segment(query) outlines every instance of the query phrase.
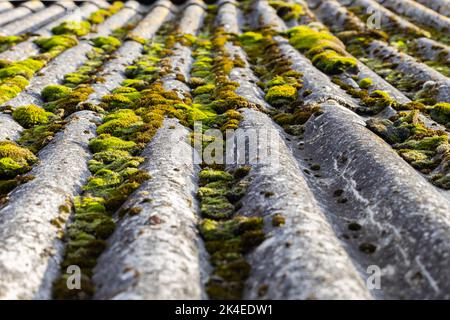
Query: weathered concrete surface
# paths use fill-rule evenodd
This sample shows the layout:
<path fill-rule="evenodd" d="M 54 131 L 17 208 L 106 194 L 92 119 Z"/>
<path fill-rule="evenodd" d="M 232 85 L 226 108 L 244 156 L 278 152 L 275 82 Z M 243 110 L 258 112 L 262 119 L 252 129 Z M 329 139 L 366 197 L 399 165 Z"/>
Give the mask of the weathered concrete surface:
<path fill-rule="evenodd" d="M 416 53 L 420 55 L 422 59 L 426 60 L 435 61 L 441 61 L 450 66 L 450 47 L 444 44 L 438 42 L 432 39 L 424 38 L 419 38 L 415 40 L 414 50 L 415 48 Z"/>
<path fill-rule="evenodd" d="M 427 32 L 422 29 L 401 16 L 399 16 L 390 10 L 381 5 L 375 0 L 337 0 L 343 5 L 348 7 L 352 6 L 365 8 L 366 12 L 377 12 L 381 19 L 380 23 L 383 28 L 394 29 L 392 30 L 399 29 L 403 32 L 409 33 L 413 33 L 424 36 Z"/>
<path fill-rule="evenodd" d="M 4 13 L 0 14 L 0 25 L 4 25 L 16 20 L 23 18 L 32 13 L 43 9 L 44 8 L 44 4 L 40 1 L 28 1 L 17 7 Z M 2 28 L 0 28 L 0 33 L 2 32 Z"/>
<path fill-rule="evenodd" d="M 321 104 L 323 114 L 308 121 L 304 138 L 305 153 L 321 164 L 321 171 L 328 173 L 336 189 L 341 189 L 351 204 L 351 214 L 346 216 L 344 208 L 341 213 L 345 219 L 358 221 L 365 232 L 359 240 L 376 245 L 376 250 L 372 255 L 372 261 L 383 270 L 382 286 L 385 297 L 396 298 L 427 299 L 449 299 L 450 259 L 450 204 L 448 194 L 438 192 L 429 182 L 397 155 L 392 148 L 365 127 L 365 121 L 337 103 L 331 101 Z"/>
<path fill-rule="evenodd" d="M 237 1 L 233 0 L 221 0 L 217 2 L 219 13 L 217 16 L 216 24 L 223 27 L 225 31 L 231 33 L 236 34 L 240 34 L 243 23 L 243 17 L 241 11 L 237 7 Z"/>
<path fill-rule="evenodd" d="M 5 1 L 0 3 L 0 12 L 4 12 L 9 11 L 14 8 L 14 7 L 11 2 L 7 1 Z"/>
<path fill-rule="evenodd" d="M 344 104 L 353 110 L 357 109 L 357 101 L 351 97 L 335 84 L 331 82 L 329 77 L 314 67 L 309 60 L 301 54 L 293 47 L 289 43 L 286 39 L 279 36 L 275 38 L 283 55 L 287 58 L 291 60 L 293 69 L 303 74 L 309 76 L 302 78 L 304 87 L 300 91 L 311 90 L 312 93 L 302 100 L 307 104 L 324 101 L 330 98 L 337 100 Z"/>
<path fill-rule="evenodd" d="M 450 1 L 448 0 L 431 0 L 433 1 L 427 0 L 414 0 L 417 2 L 432 9 L 445 16 L 449 17 L 450 15 Z"/>
<path fill-rule="evenodd" d="M 0 113 L 0 141 L 6 140 L 10 140 L 14 141 L 18 139 L 23 128 L 14 120 L 10 114 L 2 113 Z"/>

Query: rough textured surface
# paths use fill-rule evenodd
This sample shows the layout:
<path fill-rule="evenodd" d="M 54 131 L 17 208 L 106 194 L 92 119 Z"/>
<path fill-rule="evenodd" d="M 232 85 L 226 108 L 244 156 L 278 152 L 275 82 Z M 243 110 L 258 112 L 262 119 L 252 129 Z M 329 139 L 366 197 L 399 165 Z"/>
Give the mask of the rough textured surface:
<path fill-rule="evenodd" d="M 8 114 L 4 113 L 0 114 L 0 141 L 7 140 L 13 140 L 13 141 L 19 138 L 20 134 L 20 133 L 23 129 L 17 122 L 13 120 L 11 116 Z"/>
<path fill-rule="evenodd" d="M 417 0 L 415 1 L 434 10 L 445 16 L 450 16 L 450 1 L 448 0 L 431 0 L 433 1 L 427 0 Z"/>
<path fill-rule="evenodd" d="M 206 268 L 206 254 L 200 242 L 196 227 L 198 205 L 195 197 L 197 186 L 197 177 L 200 167 L 193 163 L 193 150 L 188 141 L 188 130 L 173 120 L 167 120 L 143 153 L 147 160 L 140 168 L 151 174 L 151 179 L 143 184 L 129 199 L 122 208 L 138 207 L 143 210 L 137 215 L 125 217 L 119 221 L 115 232 L 110 239 L 110 246 L 100 259 L 95 271 L 94 281 L 98 287 L 95 298 L 102 299 L 199 299 L 205 297 L 201 276 Z"/>
<path fill-rule="evenodd" d="M 89 103 L 99 103 L 103 95 L 107 94 L 120 84 L 126 77 L 123 73 L 126 67 L 132 63 L 141 53 L 143 49 L 143 44 L 132 40 L 127 40 L 115 53 L 115 58 L 106 63 L 101 72 L 100 76 L 104 78 L 104 82 L 92 84 L 92 87 L 95 92 L 91 94 L 87 101 Z M 153 9 L 149 12 L 145 18 L 141 20 L 131 34 L 133 36 L 144 39 L 151 39 L 164 22 L 166 20 L 172 16 L 170 13 L 174 8 L 169 1 L 158 1 Z"/>
<path fill-rule="evenodd" d="M 233 110 L 210 118 L 203 124 L 220 129 L 239 127 L 232 138 L 249 138 L 246 150 L 237 149 L 237 159 L 227 154 L 226 172 L 220 171 L 220 178 L 236 176 L 219 194 L 235 207 L 229 219 L 219 222 L 224 227 L 245 217 L 263 218 L 263 228 L 255 234 L 240 234 L 238 254 L 241 258 L 239 295 L 251 299 L 450 299 L 450 192 L 430 184 L 432 175 L 445 167 L 444 161 L 429 174 L 421 174 L 399 156 L 395 146 L 388 145 L 366 127 L 366 120 L 395 120 L 399 109 L 412 106 L 423 109 L 421 104 L 402 106 L 388 102 L 378 114 L 361 117 L 353 112 L 370 105 L 365 99 L 377 90 L 383 90 L 400 103 L 409 103 L 415 93 L 380 72 L 381 68 L 428 85 L 432 81 L 448 87 L 447 69 L 448 40 L 442 32 L 428 34 L 433 28 L 416 24 L 411 16 L 387 9 L 374 0 L 288 0 L 283 3 L 258 0 L 244 10 L 239 1 L 222 0 L 209 7 L 197 0 L 178 5 L 162 0 L 148 7 L 129 0 L 123 9 L 99 26 L 99 33 L 91 33 L 78 46 L 68 50 L 34 78 L 21 103 L 42 103 L 38 95 L 43 82 L 56 83 L 66 74 L 86 61 L 84 54 L 93 49 L 86 41 L 100 35 L 109 35 L 113 29 L 130 22 L 134 27 L 122 46 L 104 62 L 96 75 L 106 80 L 96 83 L 89 102 L 99 102 L 101 97 L 122 84 L 125 68 L 142 55 L 142 39 L 151 39 L 166 20 L 172 17 L 177 30 L 162 28 L 158 44 L 170 33 L 189 33 L 214 42 L 211 54 L 191 56 L 198 43 L 189 44 L 183 39 L 161 57 L 154 56 L 164 88 L 185 97 L 187 106 L 191 103 L 191 89 L 204 85 L 200 79 L 190 82 L 191 65 L 197 59 L 212 58 L 211 74 L 204 78 L 216 100 L 227 99 L 252 108 L 239 110 L 241 117 Z M 99 260 L 94 269 L 95 299 L 199 299 L 216 298 L 210 284 L 222 276 L 216 255 L 209 257 L 199 232 L 199 221 L 205 221 L 196 197 L 202 167 L 195 163 L 199 156 L 190 145 L 191 130 L 172 118 L 166 118 L 154 137 L 153 127 L 147 132 L 153 138 L 147 145 L 139 144 L 143 161 L 139 168 L 151 175 L 149 181 L 142 175 L 142 182 L 117 211 L 107 206 L 117 228 L 109 224 L 107 246 L 94 254 Z M 60 240 L 70 222 L 70 200 L 77 195 L 92 196 L 90 173 L 87 164 L 92 156 L 87 147 L 101 119 L 89 110 L 70 115 L 68 122 L 37 155 L 39 160 L 28 174 L 35 179 L 0 194 L 0 298 L 28 299 L 51 299 L 51 282 L 64 271 L 60 266 L 64 245 L 70 252 L 72 244 Z M 237 35 L 247 31 L 269 34 L 272 27 L 281 32 L 298 25 L 328 30 L 347 44 L 344 32 L 366 36 L 367 29 L 363 14 L 353 15 L 349 6 L 380 7 L 382 22 L 391 28 L 385 41 L 377 59 L 367 59 L 369 41 L 361 41 L 361 51 L 339 46 L 324 47 L 346 55 L 348 49 L 362 60 L 349 69 L 330 72 L 313 61 L 314 53 L 297 50 L 287 42 L 288 34 L 274 35 L 276 48 L 267 51 L 274 59 L 258 59 L 239 42 L 259 38 L 256 33 L 237 39 Z M 277 75 L 276 81 L 292 81 L 297 100 L 290 93 L 287 104 L 276 103 L 272 106 L 264 99 Z M 439 126 L 432 119 L 432 99 L 413 121 L 422 120 L 429 128 L 442 129 L 438 153 L 448 152 L 445 136 L 446 113 L 439 114 Z M 50 27 L 81 12 L 84 17 L 106 3 L 97 0 L 98 5 L 77 2 L 77 11 L 68 10 L 58 18 L 36 29 L 37 34 L 50 36 Z M 18 139 L 22 130 L 6 111 L 0 115 L 0 142 Z M 140 119 L 127 110 L 133 127 L 141 129 L 141 118 L 149 126 L 160 126 L 159 117 L 145 113 L 143 108 L 136 109 Z M 4 52 L 21 59 L 32 54 L 32 37 Z M 9 160 L 2 148 L 0 187 L 9 186 Z M 367 288 L 374 265 L 381 273 L 381 289 Z M 197 107 L 220 107 L 226 103 L 206 105 L 212 99 L 192 92 Z M 127 127 L 119 136 L 128 140 L 127 116 L 113 123 Z M 222 30 L 210 29 L 217 26 L 232 34 L 224 45 Z M 222 55 L 234 58 L 235 66 L 228 60 L 220 65 Z M 91 295 L 89 288 L 76 297 L 83 298 Z M 90 162 L 91 170 L 99 176 L 95 162 Z M 257 241 L 258 245 L 244 246 L 247 240 Z M 292 70 L 299 71 L 290 78 L 284 72 Z M 251 140 L 255 133 L 259 134 L 258 145 Z M 234 189 L 237 179 L 244 192 Z M 168 107 L 155 101 L 155 109 Z M 200 226 L 204 239 L 210 235 Z M 138 136 L 139 142 L 147 141 L 145 136 Z M 139 166 L 139 160 L 125 166 Z M 97 183 L 110 183 L 101 177 Z M 407 49 L 399 40 L 407 41 Z M 116 171 L 125 174 L 121 167 Z"/>
<path fill-rule="evenodd" d="M 178 25 L 179 30 L 185 34 L 189 34 L 196 35 L 197 32 L 202 24 L 205 13 L 205 6 L 202 1 L 189 0 L 183 10 L 185 13 L 182 18 Z"/>
<path fill-rule="evenodd" d="M 404 15 L 414 21 L 448 34 L 450 31 L 450 18 L 442 15 L 412 0 L 375 0 L 384 5 L 384 6 L 388 8 L 399 14 Z"/>
<path fill-rule="evenodd" d="M 72 1 L 60 1 L 62 2 L 53 5 L 23 18 L 12 22 L 0 28 L 0 34 L 7 35 L 16 35 L 34 30 L 47 23 L 52 20 L 56 19 L 68 10 L 74 9 L 75 5 Z"/>
<path fill-rule="evenodd" d="M 36 104 L 41 105 L 43 102 L 40 96 L 42 89 L 48 85 L 60 82 L 66 73 L 74 72 L 81 65 L 87 60 L 86 54 L 91 51 L 93 47 L 88 40 L 82 40 L 78 45 L 65 51 L 53 60 L 45 67 L 41 70 L 39 75 L 32 78 L 28 87 L 17 96 L 4 104 L 13 107 L 29 104 Z M 123 7 L 119 12 L 105 20 L 102 24 L 98 25 L 96 33 L 89 34 L 86 38 L 93 38 L 99 36 L 107 36 L 116 29 L 124 25 L 132 18 L 136 15 L 136 10 L 129 7 Z M 130 5 L 138 2 L 128 1 Z"/>
<path fill-rule="evenodd" d="M 222 0 L 217 3 L 220 10 L 220 15 L 219 13 L 217 17 L 216 23 L 224 28 L 224 30 L 230 33 L 239 34 L 243 23 L 242 13 L 237 9 L 236 5 L 236 1 L 232 0 Z"/>
<path fill-rule="evenodd" d="M 192 49 L 177 42 L 172 49 L 173 53 L 168 59 L 171 72 L 162 78 L 163 84 L 165 90 L 174 90 L 183 99 L 190 90 L 189 86 L 185 83 L 188 83 L 190 76 L 189 74 L 193 60 L 191 55 L 192 53 Z M 178 28 L 185 34 L 197 35 L 206 14 L 203 6 L 199 6 L 197 1 L 191 1 L 187 3 L 186 7 L 183 11 L 183 15 L 179 23 Z M 177 80 L 177 74 L 182 75 L 185 81 L 181 81 Z"/>
<path fill-rule="evenodd" d="M 282 32 L 287 30 L 287 27 L 283 20 L 277 15 L 275 11 L 272 7 L 268 5 L 267 1 L 255 1 L 253 7 L 254 13 L 252 16 L 250 23 L 253 28 L 257 28 L 261 25 L 266 26 L 271 26 L 272 29 L 278 32 Z"/>
<path fill-rule="evenodd" d="M 77 195 L 89 175 L 87 163 L 91 155 L 87 147 L 89 139 L 93 137 L 96 129 L 95 121 L 99 121 L 99 117 L 89 111 L 82 111 L 72 115 L 64 130 L 57 135 L 52 142 L 39 153 L 40 162 L 30 173 L 35 179 L 19 187 L 10 194 L 8 203 L 0 209 L 0 271 L 2 275 L 0 279 L 0 299 L 48 299 L 51 295 L 51 284 L 58 273 L 62 252 L 62 244 L 57 234 L 63 230 L 57 227 L 52 221 L 58 218 L 67 219 L 67 214 L 61 210 L 61 206 L 67 205 L 73 196 Z"/>
<path fill-rule="evenodd" d="M 3 2 L 1 2 L 0 5 L 0 12 L 5 12 L 10 10 L 14 8 L 14 7 L 11 2 L 7 1 Z"/>
<path fill-rule="evenodd" d="M 243 200 L 243 205 L 239 212 L 248 215 L 253 215 L 258 212 L 270 223 L 271 217 L 277 213 L 286 218 L 286 224 L 280 228 L 270 227 L 266 233 L 267 239 L 250 254 L 249 260 L 253 267 L 250 277 L 247 281 L 246 298 L 253 299 L 370 299 L 371 297 L 358 273 L 337 239 L 309 189 L 292 155 L 269 118 L 263 114 L 252 110 L 243 111 L 244 119 L 239 127 L 244 130 L 235 135 L 244 134 L 246 130 L 261 130 L 260 139 L 270 139 L 271 150 L 272 162 L 252 164 L 252 169 L 248 178 L 250 182 L 247 194 Z M 266 295 L 257 294 L 264 285 L 268 286 Z M 263 192 L 274 192 L 268 199 Z M 249 162 L 257 162 L 254 158 L 250 157 Z"/>
<path fill-rule="evenodd" d="M 33 42 L 40 36 L 47 37 L 52 35 L 51 30 L 54 27 L 59 25 L 65 21 L 80 21 L 85 19 L 90 16 L 90 14 L 99 9 L 99 7 L 89 2 L 85 2 L 79 7 L 78 7 L 73 11 L 68 14 L 63 16 L 55 21 L 33 32 L 37 36 L 34 36 L 25 41 L 20 43 L 9 49 L 1 53 L 0 54 L 0 59 L 5 59 L 13 61 L 19 60 L 25 57 L 31 56 L 39 53 L 39 46 Z"/>
<path fill-rule="evenodd" d="M 39 10 L 41 10 L 44 8 L 44 4 L 42 2 L 38 1 L 29 1 L 15 8 L 14 9 L 4 13 L 0 14 L 0 25 L 4 25 L 15 20 L 20 19 L 30 14 Z M 0 34 L 1 32 L 1 27 L 0 29 Z"/>
<path fill-rule="evenodd" d="M 327 76 L 315 68 L 308 59 L 291 46 L 287 40 L 281 37 L 276 37 L 277 42 L 279 43 L 279 47 L 282 53 L 292 61 L 292 68 L 295 70 L 308 75 L 308 77 L 304 79 L 304 89 L 312 90 L 313 93 L 304 99 L 305 103 L 309 103 L 323 101 L 327 100 L 329 98 L 333 98 L 343 103 L 347 106 L 353 109 L 357 109 L 357 103 L 353 98 L 348 95 L 328 78 Z"/>
<path fill-rule="evenodd" d="M 391 47 L 380 41 L 375 40 L 370 45 L 369 49 L 371 55 L 378 57 L 387 62 L 387 61 L 397 65 L 396 69 L 407 75 L 414 74 L 415 80 L 420 81 L 424 84 L 429 81 L 433 81 L 433 85 L 436 89 L 435 98 L 439 101 L 450 101 L 450 79 L 428 66 L 422 63 L 417 62 L 416 60 L 409 56 L 396 50 L 395 48 Z"/>
<path fill-rule="evenodd" d="M 450 47 L 433 40 L 434 39 L 422 38 L 418 38 L 415 42 L 415 48 L 420 55 L 424 58 L 428 60 L 440 60 L 450 62 Z"/>
<path fill-rule="evenodd" d="M 383 290 L 386 295 L 398 298 L 434 298 L 449 299 L 449 275 L 447 271 L 450 260 L 449 232 L 450 220 L 450 197 L 439 192 L 429 185 L 425 179 L 409 166 L 384 142 L 365 128 L 365 124 L 359 117 L 334 102 L 321 104 L 324 114 L 308 122 L 304 142 L 306 151 L 316 160 L 321 160 L 322 168 L 337 180 L 336 187 L 342 188 L 348 197 L 354 198 L 361 211 L 352 209 L 354 215 L 348 218 L 357 220 L 365 228 L 369 239 L 378 247 L 374 254 L 379 265 L 385 269 Z"/>

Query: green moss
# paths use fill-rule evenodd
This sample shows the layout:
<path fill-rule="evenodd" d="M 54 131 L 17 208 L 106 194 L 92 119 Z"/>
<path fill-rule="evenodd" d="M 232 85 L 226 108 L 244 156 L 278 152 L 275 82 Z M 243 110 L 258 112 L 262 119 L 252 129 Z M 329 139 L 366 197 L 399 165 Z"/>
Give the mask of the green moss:
<path fill-rule="evenodd" d="M 406 103 L 398 106 L 397 110 L 420 110 L 422 111 L 426 109 L 426 107 L 423 103 L 416 101 L 413 101 Z"/>
<path fill-rule="evenodd" d="M 240 42 L 245 46 L 251 45 L 259 42 L 263 40 L 264 36 L 261 33 L 249 31 L 240 35 L 239 38 Z"/>
<path fill-rule="evenodd" d="M 59 25 L 55 27 L 52 28 L 52 33 L 56 35 L 69 34 L 71 34 L 77 36 L 83 36 L 89 33 L 90 31 L 91 26 L 89 22 L 87 21 L 64 21 Z"/>
<path fill-rule="evenodd" d="M 450 190 L 450 175 L 438 175 L 440 174 L 433 176 L 432 180 L 433 184 L 441 188 L 448 190 Z"/>
<path fill-rule="evenodd" d="M 115 50 L 121 45 L 121 41 L 118 39 L 112 36 L 100 36 L 102 37 L 97 37 L 91 40 L 92 41 L 94 46 L 110 52 Z"/>
<path fill-rule="evenodd" d="M 0 103 L 3 103 L 13 98 L 19 94 L 28 84 L 29 83 L 27 79 L 22 76 L 15 76 L 15 77 L 2 80 L 2 82 L 0 85 Z"/>
<path fill-rule="evenodd" d="M 206 285 L 208 294 L 211 299 L 235 299 L 240 298 L 242 294 L 244 281 L 247 279 L 250 273 L 250 266 L 241 255 L 245 252 L 249 250 L 250 243 L 257 244 L 261 243 L 262 239 L 256 235 L 261 234 L 262 222 L 261 218 L 251 218 L 237 217 L 229 221 L 219 222 L 205 221 L 201 227 L 201 232 L 204 237 L 210 239 L 206 241 L 207 249 L 211 255 L 211 261 L 214 267 L 213 276 Z"/>
<path fill-rule="evenodd" d="M 371 78 L 364 78 L 360 80 L 359 83 L 360 88 L 364 89 L 368 89 L 371 85 L 372 87 L 373 82 Z"/>
<path fill-rule="evenodd" d="M 58 85 L 54 84 L 56 85 L 51 85 L 47 86 L 42 90 L 41 95 L 43 99 L 45 102 L 49 102 L 65 98 L 72 92 L 72 89 L 67 87 L 63 85 Z"/>
<path fill-rule="evenodd" d="M 63 110 L 65 116 L 69 115 L 76 111 L 80 103 L 86 100 L 94 91 L 91 87 L 85 85 L 81 85 L 71 90 L 68 94 L 64 96 L 59 99 L 49 102 L 44 105 L 44 108 L 49 111 L 54 112 L 59 109 Z"/>
<path fill-rule="evenodd" d="M 108 134 L 101 134 L 96 138 L 92 139 L 89 144 L 90 149 L 95 153 L 103 151 L 114 150 L 118 150 L 131 151 L 136 148 L 136 143 L 132 141 L 126 141 L 116 137 L 114 137 Z"/>
<path fill-rule="evenodd" d="M 208 294 L 211 299 L 238 298 L 242 295 L 243 284 L 250 272 L 250 267 L 241 254 L 246 252 L 263 241 L 265 237 L 261 237 L 262 232 L 263 222 L 261 218 L 253 217 L 243 217 L 239 216 L 227 221 L 217 221 L 209 219 L 204 219 L 199 227 L 203 238 L 205 239 L 207 249 L 211 256 L 211 262 L 214 267 L 213 276 L 206 285 Z"/>
<path fill-rule="evenodd" d="M 122 177 L 128 168 L 137 168 L 144 160 L 143 158 L 139 157 L 132 156 L 129 152 L 121 150 L 109 150 L 94 154 L 94 159 L 89 161 L 89 169 L 93 174 L 103 169 L 112 170 L 117 172 L 121 172 Z"/>
<path fill-rule="evenodd" d="M 292 114 L 288 113 L 277 113 L 273 118 L 275 122 L 281 126 L 294 124 L 294 117 Z"/>
<path fill-rule="evenodd" d="M 100 9 L 92 13 L 88 19 L 88 21 L 92 23 L 93 24 L 100 24 L 104 22 L 106 18 L 107 18 L 118 12 L 124 5 L 124 3 L 120 1 L 116 1 L 107 9 Z"/>
<path fill-rule="evenodd" d="M 217 219 L 229 218 L 234 211 L 234 206 L 230 203 L 226 197 L 220 196 L 215 196 L 213 197 L 204 197 L 201 204 L 200 209 L 202 216 Z"/>
<path fill-rule="evenodd" d="M 331 34 L 323 31 L 317 31 L 309 26 L 302 25 L 293 28 L 287 31 L 289 38 L 289 42 L 296 48 L 304 52 L 308 52 L 307 56 L 311 59 L 312 63 L 321 70 L 328 74 L 338 74 L 350 70 L 355 70 L 357 67 L 357 62 L 355 58 L 348 56 L 345 50 L 345 47 L 340 40 Z"/>
<path fill-rule="evenodd" d="M 0 144 L 0 179 L 12 178 L 19 174 L 22 174 L 27 172 L 31 169 L 31 165 L 37 161 L 36 156 L 32 152 L 25 148 L 23 148 L 12 142 L 6 141 L 2 141 Z"/>
<path fill-rule="evenodd" d="M 88 82 L 93 78 L 88 75 L 90 74 L 85 74 L 78 72 L 74 72 L 72 73 L 68 73 L 64 75 L 64 83 L 68 86 L 73 87 L 79 84 L 80 84 Z"/>
<path fill-rule="evenodd" d="M 49 122 L 49 117 L 51 114 L 43 109 L 35 105 L 27 105 L 16 108 L 13 112 L 13 119 L 25 128 L 29 128 L 36 125 L 45 124 Z"/>
<path fill-rule="evenodd" d="M 8 157 L 4 157 L 6 158 L 0 158 L 0 177 L 3 178 L 8 177 L 12 177 L 16 176 L 16 175 L 27 171 L 25 167 L 20 163 Z"/>
<path fill-rule="evenodd" d="M 406 127 L 399 127 L 395 126 L 393 122 L 389 120 L 385 119 L 384 120 L 380 119 L 372 119 L 367 122 L 367 127 L 374 132 L 380 136 L 389 143 L 391 144 L 403 142 L 410 137 L 411 133 L 410 129 Z"/>
<path fill-rule="evenodd" d="M 210 93 L 215 89 L 215 85 L 211 84 L 207 84 L 205 85 L 199 86 L 194 90 L 193 94 L 196 95 L 202 95 L 200 94 Z"/>
<path fill-rule="evenodd" d="M 272 0 L 268 3 L 276 10 L 278 15 L 286 21 L 293 20 L 291 19 L 297 20 L 301 17 L 305 15 L 303 8 L 300 4 L 296 3 L 291 3 L 283 1 Z"/>
<path fill-rule="evenodd" d="M 443 144 L 448 143 L 448 136 L 446 135 L 442 135 L 438 136 L 426 137 L 422 139 L 412 139 L 403 143 L 396 145 L 396 148 L 401 149 L 410 149 L 428 151 L 434 151 L 439 145 Z"/>
<path fill-rule="evenodd" d="M 320 41 L 324 42 L 325 41 L 333 42 L 342 46 L 342 42 L 337 38 L 331 34 L 327 32 L 316 30 L 310 26 L 302 25 L 301 26 L 297 26 L 290 29 L 286 32 L 289 37 L 290 43 L 295 47 L 300 50 L 308 50 L 317 45 Z"/>
<path fill-rule="evenodd" d="M 105 169 L 101 169 L 96 172 L 94 177 L 91 177 L 88 182 L 86 186 L 83 187 L 83 190 L 95 190 L 114 187 L 118 185 L 122 182 L 122 179 L 120 174 L 111 170 Z"/>
<path fill-rule="evenodd" d="M 40 60 L 37 60 L 29 58 L 21 61 L 14 62 L 10 64 L 4 68 L 0 69 L 0 79 L 13 78 L 17 76 L 21 76 L 28 79 L 32 77 L 36 71 L 40 69 L 44 66 L 44 62 Z"/>
<path fill-rule="evenodd" d="M 28 182 L 36 178 L 32 175 L 28 174 L 29 175 L 22 175 L 24 176 L 19 175 L 13 178 L 8 178 L 4 177 L 7 179 L 0 178 L 0 203 L 4 204 L 7 199 L 7 194 L 15 188 L 20 185 Z"/>
<path fill-rule="evenodd" d="M 140 122 L 140 117 L 139 117 L 131 112 L 122 112 L 125 110 L 121 110 L 110 115 L 111 119 L 105 119 L 103 124 L 97 128 L 97 134 L 103 134 L 107 133 L 113 135 L 120 135 L 123 131 Z M 133 110 L 128 110 L 131 111 Z"/>
<path fill-rule="evenodd" d="M 201 184 L 206 184 L 211 182 L 222 181 L 231 181 L 233 180 L 233 176 L 231 174 L 224 171 L 208 169 L 206 169 L 201 171 L 199 175 L 199 179 Z"/>
<path fill-rule="evenodd" d="M 271 105 L 276 106 L 283 106 L 284 104 L 288 104 L 291 103 L 297 99 L 297 90 L 293 87 L 289 85 L 278 85 L 270 87 L 265 96 L 265 98 Z"/>
<path fill-rule="evenodd" d="M 365 91 L 361 91 L 362 95 L 358 96 L 362 101 L 366 108 L 360 108 L 357 112 L 364 114 L 376 114 L 388 107 L 392 107 L 396 109 L 398 108 L 398 104 L 395 99 L 392 98 L 387 92 L 380 90 L 374 90 L 368 95 Z"/>
<path fill-rule="evenodd" d="M 269 88 L 274 86 L 278 86 L 287 84 L 285 79 L 284 78 L 284 77 L 277 75 L 265 84 L 265 87 Z"/>
<path fill-rule="evenodd" d="M 62 51 L 72 47 L 78 44 L 78 42 L 76 38 L 72 36 L 68 35 L 54 35 L 56 36 L 48 37 L 42 37 L 35 40 L 35 43 L 40 46 L 43 51 L 44 49 L 44 52 L 57 51 L 61 52 Z"/>

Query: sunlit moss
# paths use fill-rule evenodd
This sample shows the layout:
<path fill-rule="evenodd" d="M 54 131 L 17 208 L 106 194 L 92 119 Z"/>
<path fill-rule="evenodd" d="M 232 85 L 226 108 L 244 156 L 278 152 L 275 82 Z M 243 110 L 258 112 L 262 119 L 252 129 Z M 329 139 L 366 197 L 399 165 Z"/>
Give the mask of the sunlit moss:
<path fill-rule="evenodd" d="M 38 106 L 34 105 L 27 105 L 25 106 L 21 106 L 16 108 L 13 113 L 13 118 L 21 125 L 26 128 L 29 128 L 33 126 L 41 124 L 45 124 L 49 122 L 49 117 L 51 114 L 42 108 Z"/>

